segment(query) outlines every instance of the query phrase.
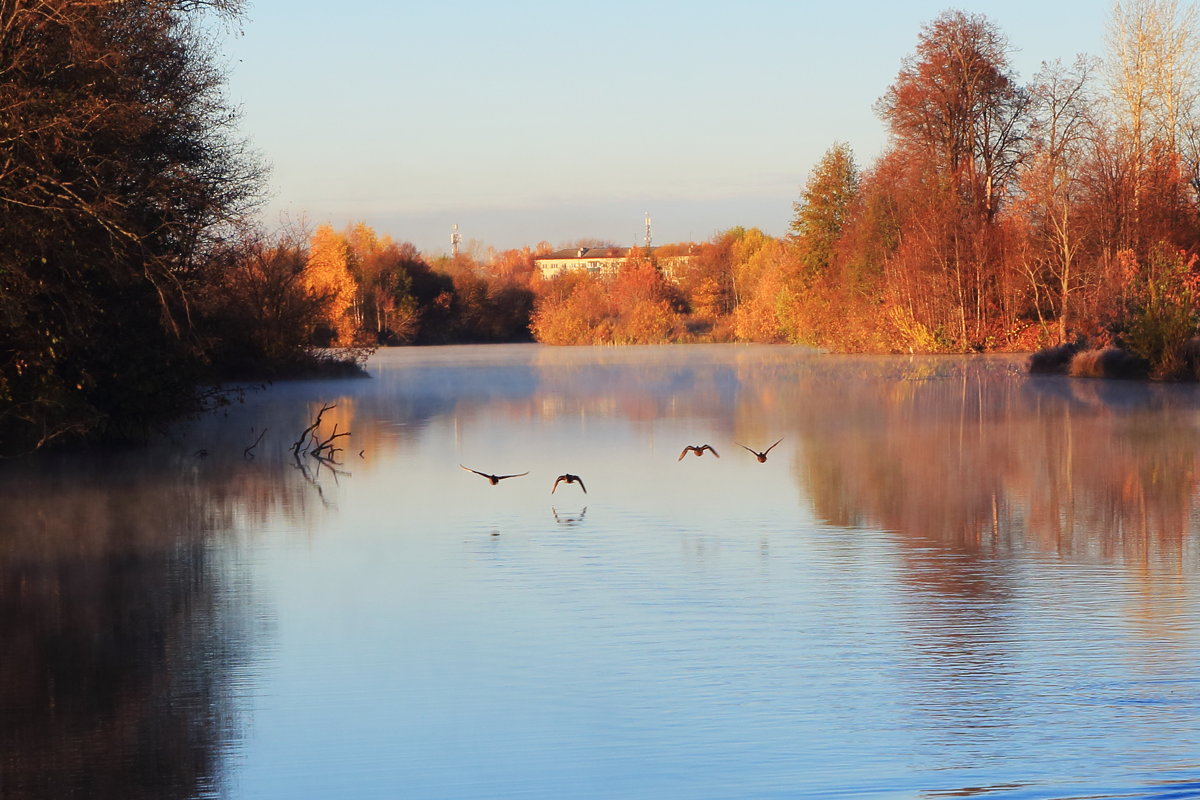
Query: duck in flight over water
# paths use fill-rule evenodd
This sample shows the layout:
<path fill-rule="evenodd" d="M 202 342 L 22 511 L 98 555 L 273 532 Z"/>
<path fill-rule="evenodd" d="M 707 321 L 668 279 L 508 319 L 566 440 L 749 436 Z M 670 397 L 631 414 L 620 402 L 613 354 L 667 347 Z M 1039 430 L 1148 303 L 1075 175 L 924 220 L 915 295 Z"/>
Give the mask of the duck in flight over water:
<path fill-rule="evenodd" d="M 705 450 L 711 451 L 713 455 L 719 458 L 719 454 L 710 444 L 705 444 L 700 446 L 690 445 L 685 447 L 681 452 L 677 460 L 680 462 L 689 451 L 694 453 L 697 457 L 702 456 Z"/>
<path fill-rule="evenodd" d="M 578 483 L 585 494 L 587 491 L 583 481 L 578 475 L 568 474 L 565 474 L 558 476 L 552 488 L 552 495 L 561 481 L 569 484 Z"/>
<path fill-rule="evenodd" d="M 472 469 L 460 464 L 460 467 L 465 470 L 488 479 L 491 485 L 497 485 L 500 481 L 504 479 L 524 476 L 530 473 L 527 471 L 522 473 L 510 475 L 492 475 Z"/>
<path fill-rule="evenodd" d="M 767 454 L 782 441 L 782 438 L 778 440 L 765 450 L 761 452 L 756 451 L 744 445 L 739 444 L 739 446 L 755 455 L 757 459 L 760 463 L 765 463 L 767 460 Z"/>

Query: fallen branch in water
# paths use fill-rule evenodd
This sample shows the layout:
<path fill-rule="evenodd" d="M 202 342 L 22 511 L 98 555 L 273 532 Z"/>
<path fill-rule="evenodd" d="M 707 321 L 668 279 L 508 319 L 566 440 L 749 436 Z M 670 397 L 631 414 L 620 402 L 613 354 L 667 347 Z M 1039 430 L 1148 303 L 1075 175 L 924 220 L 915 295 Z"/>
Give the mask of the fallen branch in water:
<path fill-rule="evenodd" d="M 342 448 L 335 448 L 332 443 L 338 438 L 352 435 L 348 432 L 337 433 L 337 424 L 335 423 L 332 435 L 326 439 L 318 442 L 316 446 L 310 451 L 310 455 L 323 460 L 332 461 L 336 453 L 341 451 Z M 314 441 L 318 441 L 314 432 Z"/>
<path fill-rule="evenodd" d="M 255 458 L 253 451 L 261 441 L 267 431 L 267 427 L 263 430 L 251 445 L 244 449 L 243 453 L 245 460 L 252 460 Z M 253 434 L 253 427 L 251 431 Z"/>
<path fill-rule="evenodd" d="M 335 405 L 323 404 L 314 421 L 303 432 L 292 447 L 293 454 L 297 456 L 301 454 L 303 445 L 311 434 L 315 438 L 314 432 L 320 425 L 323 414 L 327 411 L 331 410 L 336 407 Z"/>

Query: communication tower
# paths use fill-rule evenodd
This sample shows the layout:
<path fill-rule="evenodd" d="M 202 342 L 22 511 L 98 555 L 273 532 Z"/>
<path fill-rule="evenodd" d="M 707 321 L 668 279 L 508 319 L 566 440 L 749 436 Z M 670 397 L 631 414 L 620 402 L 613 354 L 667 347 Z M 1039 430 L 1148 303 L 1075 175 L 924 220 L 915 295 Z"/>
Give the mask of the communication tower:
<path fill-rule="evenodd" d="M 645 217 L 645 247 L 648 251 L 651 247 L 652 240 L 651 229 L 651 218 L 649 212 L 646 212 Z"/>
<path fill-rule="evenodd" d="M 450 238 L 451 246 L 451 254 L 452 258 L 456 258 L 459 253 L 459 246 L 461 242 L 461 236 L 459 232 L 457 223 L 452 225 L 452 230 Z"/>

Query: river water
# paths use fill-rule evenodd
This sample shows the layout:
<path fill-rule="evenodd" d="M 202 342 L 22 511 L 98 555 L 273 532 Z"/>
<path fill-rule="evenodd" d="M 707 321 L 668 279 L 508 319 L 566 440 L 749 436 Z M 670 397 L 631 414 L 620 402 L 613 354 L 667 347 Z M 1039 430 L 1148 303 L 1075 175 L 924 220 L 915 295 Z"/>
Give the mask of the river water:
<path fill-rule="evenodd" d="M 1200 798 L 1200 390 L 1022 375 L 1019 357 L 839 357 L 788 347 L 558 348 L 519 346 L 388 349 L 370 361 L 371 379 L 277 383 L 139 449 L 4 463 L 0 474 L 0 798 L 32 798 L 1143 798 Z M 325 404 L 317 439 L 339 449 L 324 461 L 291 448 Z M 493 484 L 459 465 L 491 474 L 530 473 Z M 686 444 L 719 452 L 680 457 Z M 779 441 L 763 463 L 751 454 Z"/>

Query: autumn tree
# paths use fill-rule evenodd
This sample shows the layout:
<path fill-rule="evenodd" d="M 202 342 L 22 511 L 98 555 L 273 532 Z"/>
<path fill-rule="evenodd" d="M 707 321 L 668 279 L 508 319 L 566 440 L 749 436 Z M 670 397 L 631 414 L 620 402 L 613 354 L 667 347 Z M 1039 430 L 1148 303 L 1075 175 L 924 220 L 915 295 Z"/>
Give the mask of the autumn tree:
<path fill-rule="evenodd" d="M 647 344 L 662 343 L 678 339 L 684 331 L 678 307 L 680 299 L 664 279 L 650 254 L 635 248 L 614 276 L 593 275 L 585 271 L 572 271 L 540 283 L 530 327 L 537 341 L 550 344 Z"/>
<path fill-rule="evenodd" d="M 867 298 L 876 298 L 881 294 L 884 265 L 890 262 L 900 243 L 900 206 L 894 187 L 908 171 L 894 150 L 879 159 L 860 176 L 858 187 L 857 198 L 850 211 L 837 252 L 838 279 L 847 290 Z"/>
<path fill-rule="evenodd" d="M 335 232 L 328 224 L 318 227 L 311 238 L 307 262 L 303 277 L 306 288 L 314 294 L 326 299 L 320 313 L 317 335 L 320 344 L 349 344 L 354 341 L 356 330 L 355 322 L 352 314 L 357 286 L 350 272 L 350 247 L 345 237 Z"/>
<path fill-rule="evenodd" d="M 528 286 L 534 275 L 536 253 L 528 247 L 507 250 L 493 254 L 488 263 L 488 271 L 491 278 L 500 282 L 517 285 Z"/>
<path fill-rule="evenodd" d="M 714 235 L 710 241 L 701 243 L 691 250 L 685 264 L 677 270 L 676 279 L 680 290 L 686 297 L 692 316 L 715 324 L 718 320 L 731 314 L 735 306 L 733 262 L 733 244 L 740 229 L 732 229 Z"/>
<path fill-rule="evenodd" d="M 347 268 L 356 286 L 349 312 L 356 330 L 361 330 L 368 327 L 366 319 L 372 307 L 370 286 L 376 277 L 374 273 L 378 264 L 373 258 L 384 243 L 372 228 L 361 221 L 350 225 L 343 231 L 342 236 L 346 244 Z"/>
<path fill-rule="evenodd" d="M 734 280 L 736 301 L 739 306 L 754 294 L 758 283 L 771 268 L 771 259 L 764 257 L 764 252 L 773 248 L 777 240 L 757 227 L 746 228 L 738 227 L 727 232 L 731 238 L 730 251 Z"/>
<path fill-rule="evenodd" d="M 211 273 L 197 296 L 197 309 L 203 318 L 203 328 L 212 333 L 208 349 L 224 376 L 242 379 L 285 374 L 310 367 L 309 345 L 330 298 L 315 292 L 304 279 L 308 257 L 308 244 L 303 236 L 286 229 L 273 237 L 249 230 L 220 250 L 208 267 Z"/>
<path fill-rule="evenodd" d="M 734 328 L 737 338 L 745 341 L 768 342 L 783 342 L 789 339 L 789 315 L 793 306 L 795 284 L 791 279 L 795 274 L 793 254 L 783 241 L 769 236 L 757 229 L 748 229 L 732 245 L 732 255 L 739 302 L 734 313 Z"/>
<path fill-rule="evenodd" d="M 233 19 L 242 5 L 236 0 L 140 0 L 132 3 L 97 0 L 27 0 L 0 3 L 0 340 L 0 438 L 8 451 L 35 447 L 59 437 L 103 432 L 116 435 L 191 406 L 206 369 L 202 343 L 192 327 L 191 301 L 201 269 L 228 227 L 256 201 L 259 173 L 235 134 L 235 116 L 221 97 L 222 71 L 213 61 L 207 18 Z"/>
<path fill-rule="evenodd" d="M 367 308 L 365 323 L 374 334 L 375 341 L 380 344 L 408 344 L 415 340 L 421 324 L 421 312 L 413 286 L 413 271 L 423 265 L 419 252 L 411 243 L 388 240 L 364 262 L 365 282 L 360 290 Z"/>
<path fill-rule="evenodd" d="M 1008 62 L 1008 39 L 984 16 L 948 10 L 921 30 L 915 55 L 905 60 L 896 81 L 877 104 L 877 110 L 890 128 L 893 147 L 908 169 L 902 244 L 893 257 L 893 267 L 923 272 L 904 310 L 928 328 L 944 330 L 948 346 L 957 349 L 979 346 L 1015 313 L 1001 287 L 1003 263 L 994 226 L 1004 200 L 1010 195 L 1023 153 L 1028 95 L 1016 82 Z"/>
<path fill-rule="evenodd" d="M 789 228 L 801 251 L 801 261 L 808 272 L 814 274 L 822 272 L 830 266 L 837 243 L 847 222 L 851 208 L 857 197 L 859 176 L 851 148 L 846 142 L 836 144 L 826 152 L 813 170 L 804 189 L 800 200 L 794 203 L 795 216 Z"/>
<path fill-rule="evenodd" d="M 680 321 L 674 292 L 665 280 L 654 258 L 648 253 L 635 247 L 609 284 L 609 300 L 614 319 L 612 341 L 616 344 L 652 344 L 670 341 L 680 333 Z"/>
<path fill-rule="evenodd" d="M 907 58 L 895 82 L 877 104 L 877 109 L 889 126 L 892 135 L 900 146 L 923 154 L 939 176 L 947 181 L 974 213 L 993 219 L 1019 165 L 1024 135 L 1024 115 L 1028 98 L 1015 79 L 1008 62 L 1009 42 L 1000 30 L 983 15 L 969 15 L 961 11 L 946 11 L 921 31 L 915 56 Z"/>
<path fill-rule="evenodd" d="M 343 235 L 348 249 L 347 265 L 356 286 L 351 314 L 360 336 L 377 344 L 407 344 L 414 340 L 419 330 L 421 313 L 413 288 L 412 272 L 424 266 L 421 257 L 415 246 L 407 242 L 397 242 L 387 235 L 379 236 L 371 227 L 359 222 L 348 227 Z"/>
<path fill-rule="evenodd" d="M 1114 250 L 1131 249 L 1143 260 L 1159 242 L 1178 240 L 1193 215 L 1180 209 L 1178 184 L 1185 181 L 1194 188 L 1200 185 L 1200 138 L 1197 134 L 1197 99 L 1200 94 L 1197 71 L 1197 49 L 1200 45 L 1200 17 L 1194 5 L 1181 6 L 1174 0 L 1134 0 L 1114 5 L 1108 29 L 1109 54 L 1106 64 L 1114 113 L 1112 135 L 1116 142 L 1107 153 L 1124 161 L 1115 164 L 1129 184 L 1119 197 L 1124 201 Z M 1187 204 L 1194 207 L 1195 193 Z"/>
<path fill-rule="evenodd" d="M 545 344 L 564 345 L 599 344 L 611 342 L 612 321 L 610 315 L 611 305 L 601 278 L 582 271 L 564 273 L 541 284 L 532 315 L 531 328 L 536 340 Z"/>
<path fill-rule="evenodd" d="M 1020 201 L 1015 204 L 1014 224 L 1019 226 L 1021 241 L 1014 254 L 1028 283 L 1033 311 L 1045 326 L 1049 317 L 1057 317 L 1056 341 L 1066 343 L 1075 322 L 1077 295 L 1097 279 L 1089 268 L 1095 257 L 1094 236 L 1089 234 L 1086 216 L 1081 213 L 1088 191 L 1085 169 L 1089 160 L 1095 156 L 1099 121 L 1094 110 L 1097 103 L 1093 79 L 1095 61 L 1081 56 L 1069 67 L 1059 62 L 1044 64 L 1030 87 L 1031 117 L 1030 152 L 1020 182 L 1022 190 Z"/>
<path fill-rule="evenodd" d="M 1142 157 L 1149 142 L 1160 142 L 1169 152 L 1180 152 L 1181 141 L 1196 124 L 1196 111 L 1200 90 L 1197 80 L 1198 53 L 1200 49 L 1200 12 L 1190 3 L 1182 6 L 1175 0 L 1131 0 L 1116 3 L 1106 32 L 1110 56 L 1107 69 L 1112 95 L 1117 104 L 1119 122 Z"/>

